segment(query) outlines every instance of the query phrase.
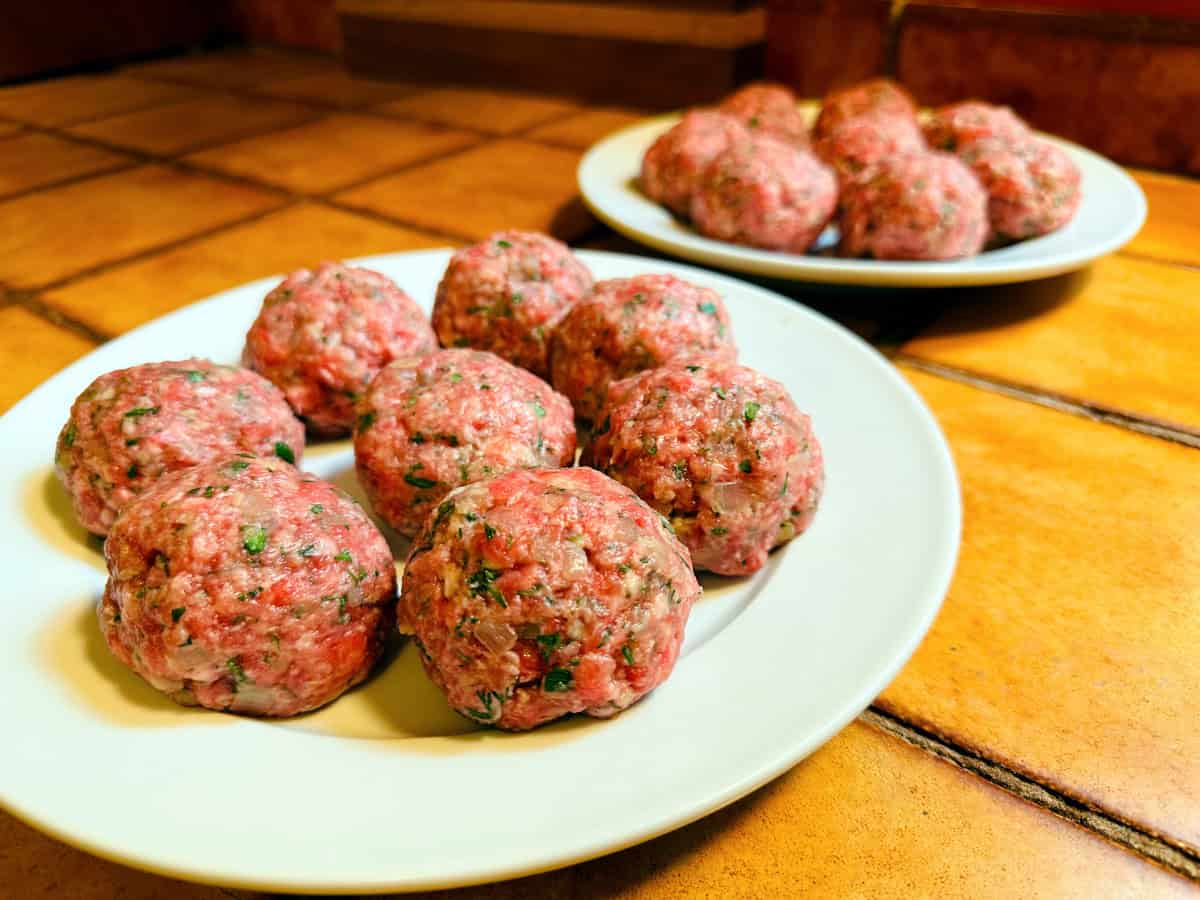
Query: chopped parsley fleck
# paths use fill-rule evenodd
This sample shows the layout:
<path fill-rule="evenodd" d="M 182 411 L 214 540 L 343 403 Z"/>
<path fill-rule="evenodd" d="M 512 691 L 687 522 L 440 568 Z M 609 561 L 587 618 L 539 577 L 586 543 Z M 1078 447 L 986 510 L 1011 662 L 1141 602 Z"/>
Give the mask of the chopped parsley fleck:
<path fill-rule="evenodd" d="M 717 308 L 715 304 L 711 302 L 706 302 L 698 304 L 698 310 L 703 313 L 714 316 L 717 316 Z"/>
<path fill-rule="evenodd" d="M 787 492 L 790 479 L 790 472 L 785 473 L 785 480 L 782 488 L 780 492 L 780 496 L 784 496 Z"/>
<path fill-rule="evenodd" d="M 135 446 L 140 442 L 140 438 L 129 438 L 124 441 L 126 447 Z"/>
<path fill-rule="evenodd" d="M 656 439 L 648 436 L 643 438 L 642 443 L 642 449 L 645 454 L 653 456 L 657 455 L 658 449 Z"/>
<path fill-rule="evenodd" d="M 298 551 L 298 555 L 303 558 L 310 557 L 316 553 L 316 549 L 314 544 L 306 544 Z"/>
<path fill-rule="evenodd" d="M 484 565 L 469 576 L 468 581 L 468 586 L 473 594 L 477 596 L 488 596 L 497 601 L 502 608 L 507 608 L 507 603 L 502 592 L 495 584 L 496 577 L 500 574 L 500 570 L 492 569 Z"/>
<path fill-rule="evenodd" d="M 560 634 L 553 633 L 538 635 L 536 639 L 543 657 L 548 660 L 553 652 L 562 644 L 562 638 Z"/>
<path fill-rule="evenodd" d="M 171 610 L 172 621 L 176 623 L 180 621 L 186 610 L 186 607 L 176 607 Z"/>
<path fill-rule="evenodd" d="M 240 683 L 248 680 L 242 667 L 239 657 L 230 657 L 226 662 L 226 667 L 236 681 Z"/>
<path fill-rule="evenodd" d="M 698 365 L 688 365 L 685 367 L 689 372 L 694 373 L 700 371 L 701 367 Z"/>
<path fill-rule="evenodd" d="M 672 469 L 674 476 L 677 480 L 684 480 L 688 471 L 688 466 L 686 461 L 678 461 L 672 464 Z"/>
<path fill-rule="evenodd" d="M 202 488 L 197 487 L 190 489 L 186 492 L 186 496 L 194 496 L 200 493 L 201 489 Z"/>
<path fill-rule="evenodd" d="M 262 593 L 263 587 L 259 586 L 247 592 L 241 592 L 236 595 L 236 599 L 243 602 L 249 599 L 252 599 Z"/>
<path fill-rule="evenodd" d="M 352 556 L 348 550 L 344 549 L 334 556 L 334 559 L 338 561 L 348 562 L 352 562 Z"/>
<path fill-rule="evenodd" d="M 291 447 L 286 442 L 278 441 L 274 444 L 274 452 L 277 457 L 291 464 L 295 464 L 295 456 Z"/>
<path fill-rule="evenodd" d="M 267 530 L 260 525 L 248 525 L 243 527 L 242 532 L 244 549 L 252 555 L 256 555 L 262 552 L 266 547 L 268 540 Z"/>
<path fill-rule="evenodd" d="M 751 461 L 747 459 L 744 459 L 739 462 L 738 466 L 739 470 L 743 473 L 750 473 L 752 470 L 752 466 Z"/>
<path fill-rule="evenodd" d="M 66 429 L 63 436 L 63 445 L 68 448 L 72 447 L 76 439 L 77 431 L 75 424 L 71 422 Z"/>
<path fill-rule="evenodd" d="M 461 382 L 463 377 L 461 373 L 457 372 L 452 372 L 449 378 L 451 383 L 456 383 Z"/>
<path fill-rule="evenodd" d="M 344 624 L 349 621 L 349 616 L 346 610 L 348 599 L 346 595 L 338 597 L 339 622 Z"/>
<path fill-rule="evenodd" d="M 489 524 L 485 522 L 483 528 L 484 526 L 485 539 L 490 540 L 494 537 L 496 533 L 496 529 Z"/>
<path fill-rule="evenodd" d="M 711 529 L 710 533 L 715 536 L 722 536 L 727 534 L 727 529 L 723 527 L 716 527 Z"/>
<path fill-rule="evenodd" d="M 743 411 L 743 416 L 746 422 L 749 423 L 754 421 L 760 409 L 760 405 L 756 402 L 750 401 L 745 404 Z"/>
<path fill-rule="evenodd" d="M 748 122 L 749 127 L 754 128 L 759 127 L 760 123 L 759 117 L 757 115 L 751 116 Z"/>
<path fill-rule="evenodd" d="M 544 678 L 543 683 L 543 689 L 547 692 L 565 692 L 571 690 L 573 686 L 573 675 L 568 669 L 556 668 L 549 671 Z"/>
<path fill-rule="evenodd" d="M 215 495 L 216 491 L 216 487 L 209 485 L 204 488 L 203 493 L 203 498 L 210 498 Z"/>
<path fill-rule="evenodd" d="M 717 396 L 719 398 L 723 400 L 726 399 L 726 393 L 723 387 L 719 386 L 714 386 L 713 391 Z"/>
<path fill-rule="evenodd" d="M 413 444 L 419 445 L 423 444 L 426 440 L 425 436 L 420 432 L 415 432 L 409 437 L 409 442 Z"/>
<path fill-rule="evenodd" d="M 414 473 L 423 468 L 423 464 L 418 463 L 411 468 L 410 471 L 405 474 L 403 479 L 406 483 L 419 489 L 427 489 L 435 487 L 439 483 L 435 480 L 422 477 Z"/>
<path fill-rule="evenodd" d="M 157 415 L 161 407 L 155 406 L 153 407 L 136 407 L 124 413 L 124 417 L 133 418 L 139 418 L 145 415 Z"/>
<path fill-rule="evenodd" d="M 310 512 L 315 515 L 321 514 L 323 511 L 323 505 L 318 503 L 310 506 Z"/>
<path fill-rule="evenodd" d="M 229 464 L 229 469 L 234 472 L 239 472 L 248 468 L 249 464 L 246 460 L 235 460 Z"/>
<path fill-rule="evenodd" d="M 439 505 L 436 517 L 433 525 L 434 531 L 452 514 L 455 508 L 452 502 L 446 501 Z"/>
<path fill-rule="evenodd" d="M 508 240 L 501 239 L 496 242 L 498 247 L 505 249 L 508 249 L 512 247 L 512 245 Z"/>
<path fill-rule="evenodd" d="M 131 479 L 137 478 L 139 474 L 139 466 L 135 463 L 130 465 L 126 472 L 127 477 Z"/>
<path fill-rule="evenodd" d="M 539 418 L 544 418 L 546 414 L 546 410 L 538 400 L 534 400 L 531 404 L 535 414 Z"/>
<path fill-rule="evenodd" d="M 370 427 L 375 420 L 376 414 L 372 411 L 360 415 L 357 420 L 357 430 L 360 432 L 364 431 Z"/>
<path fill-rule="evenodd" d="M 204 372 L 197 370 L 187 370 L 185 374 L 188 381 L 193 383 L 197 383 L 205 380 L 206 376 Z"/>
<path fill-rule="evenodd" d="M 631 666 L 635 665 L 633 648 L 631 644 L 627 643 L 622 648 L 622 655 L 627 665 Z"/>

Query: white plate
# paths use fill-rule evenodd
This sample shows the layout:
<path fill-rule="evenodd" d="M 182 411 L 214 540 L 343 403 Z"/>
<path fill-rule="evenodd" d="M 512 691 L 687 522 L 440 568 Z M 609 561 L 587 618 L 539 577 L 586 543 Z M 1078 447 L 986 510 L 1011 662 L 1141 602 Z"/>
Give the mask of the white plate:
<path fill-rule="evenodd" d="M 936 614 L 953 570 L 960 530 L 960 503 L 953 463 L 939 429 L 918 396 L 881 356 L 843 328 L 766 290 L 681 265 L 595 252 L 579 254 L 600 278 L 663 270 L 716 288 L 725 295 L 745 362 L 785 382 L 801 408 L 810 411 L 828 463 L 827 493 L 811 530 L 774 555 L 759 576 L 744 580 L 705 578 L 707 590 L 690 620 L 683 657 L 669 682 L 641 703 L 609 722 L 579 717 L 520 736 L 479 729 L 449 711 L 406 646 L 385 673 L 315 715 L 270 723 L 173 705 L 112 660 L 99 635 L 92 609 L 105 581 L 98 545 L 74 525 L 50 467 L 54 439 L 71 401 L 95 376 L 118 367 L 194 354 L 234 361 L 261 299 L 276 278 L 245 285 L 164 317 L 100 348 L 41 386 L 0 419 L 0 509 L 9 525 L 0 548 L 0 569 L 10 579 L 0 611 L 0 717 L 0 795 L 7 810 L 61 839 L 108 858 L 186 879 L 266 890 L 368 892 L 452 886 L 525 874 L 599 855 L 655 836 L 728 804 L 781 773 L 837 732 L 875 697 L 910 656 Z M 390 275 L 428 307 L 449 251 L 386 255 L 362 261 Z M 310 448 L 304 466 L 354 489 L 351 454 L 345 442 Z"/>
<path fill-rule="evenodd" d="M 643 155 L 655 139 L 679 120 L 679 114 L 667 114 L 621 130 L 595 144 L 580 161 L 577 176 L 583 198 L 597 216 L 628 237 L 679 257 L 750 274 L 810 282 L 903 287 L 961 286 L 1004 283 L 1041 278 L 1072 270 L 1123 246 L 1138 232 L 1146 216 L 1146 200 L 1138 184 L 1122 169 L 1106 159 L 1073 143 L 1042 135 L 1066 151 L 1081 171 L 1083 198 L 1077 214 L 1070 224 L 1055 233 L 961 260 L 938 262 L 854 260 L 816 254 L 801 255 L 750 248 L 703 237 L 639 191 L 636 183 Z M 817 246 L 828 249 L 834 237 L 827 231 Z"/>

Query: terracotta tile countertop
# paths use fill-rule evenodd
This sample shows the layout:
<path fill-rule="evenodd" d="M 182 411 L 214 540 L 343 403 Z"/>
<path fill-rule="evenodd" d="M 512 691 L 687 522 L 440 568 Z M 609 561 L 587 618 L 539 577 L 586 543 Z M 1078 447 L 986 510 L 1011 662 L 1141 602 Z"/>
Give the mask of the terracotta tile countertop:
<path fill-rule="evenodd" d="M 1195 895 L 1200 887 L 1200 339 L 1200 182 L 1135 171 L 1150 200 L 1150 220 L 1133 244 L 1084 271 L 1032 284 L 912 295 L 803 292 L 803 299 L 878 343 L 930 404 L 948 436 L 962 480 L 966 524 L 958 570 L 943 611 L 908 667 L 856 723 L 776 782 L 698 823 L 605 859 L 526 879 L 445 894 L 462 898 L 893 897 L 1134 897 Z M 576 245 L 643 252 L 593 221 L 577 196 L 573 171 L 584 148 L 640 112 L 580 106 L 546 97 L 362 82 L 348 77 L 326 60 L 257 52 L 184 59 L 0 90 L 0 409 L 113 335 L 216 291 L 315 260 L 469 242 L 503 226 L 545 229 Z M 252 894 L 177 883 L 102 861 L 65 846 L 0 813 L 0 896 L 217 898 Z"/>

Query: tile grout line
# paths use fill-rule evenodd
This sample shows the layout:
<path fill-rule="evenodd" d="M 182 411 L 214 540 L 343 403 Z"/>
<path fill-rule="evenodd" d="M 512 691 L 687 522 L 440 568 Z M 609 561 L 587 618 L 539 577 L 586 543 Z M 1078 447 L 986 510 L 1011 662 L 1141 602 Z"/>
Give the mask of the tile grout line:
<path fill-rule="evenodd" d="M 118 161 L 98 169 L 39 184 L 9 193 L 0 195 L 0 203 L 16 200 L 48 190 L 67 187 L 94 178 L 117 174 L 133 169 L 144 163 L 135 158 L 122 161 Z"/>
<path fill-rule="evenodd" d="M 981 778 L 1018 798 L 1058 816 L 1114 844 L 1192 881 L 1200 881 L 1200 855 L 1178 847 L 1136 826 L 1126 823 L 1103 811 L 1091 808 L 1055 790 L 928 732 L 873 705 L 860 715 L 861 720 L 911 745 Z"/>
<path fill-rule="evenodd" d="M 431 236 L 457 242 L 474 243 L 480 239 L 474 236 L 449 232 L 418 224 L 402 218 L 379 212 L 368 207 L 363 207 L 330 197 L 317 197 L 312 199 L 330 207 L 341 211 L 365 216 L 386 224 L 418 231 Z"/>
<path fill-rule="evenodd" d="M 1103 424 L 1196 449 L 1200 449 L 1200 431 L 1138 415 L 1038 388 L 989 377 L 901 352 L 896 352 L 889 357 L 893 363 L 972 387 L 1048 408 Z"/>
<path fill-rule="evenodd" d="M 74 333 L 97 345 L 105 343 L 113 338 L 64 313 L 32 293 L 10 292 L 9 298 L 11 303 L 20 306 L 41 319 L 57 327 Z"/>

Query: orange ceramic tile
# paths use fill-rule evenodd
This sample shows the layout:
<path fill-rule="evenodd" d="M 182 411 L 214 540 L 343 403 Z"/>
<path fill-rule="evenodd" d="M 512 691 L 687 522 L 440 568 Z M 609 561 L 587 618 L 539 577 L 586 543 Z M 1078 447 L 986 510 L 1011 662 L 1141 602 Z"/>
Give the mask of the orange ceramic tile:
<path fill-rule="evenodd" d="M 1200 265 L 1200 179 L 1175 176 L 1143 170 L 1130 171 L 1145 192 L 1148 204 L 1148 214 L 1146 223 L 1126 250 L 1162 259 Z"/>
<path fill-rule="evenodd" d="M 502 135 L 510 134 L 570 113 L 578 108 L 576 104 L 558 98 L 526 93 L 458 88 L 448 88 L 430 91 L 425 91 L 379 107 L 379 111 Z"/>
<path fill-rule="evenodd" d="M 7 138 L 17 134 L 24 130 L 24 126 L 18 123 L 12 122 L 0 122 L 0 139 Z"/>
<path fill-rule="evenodd" d="M 211 87 L 232 88 L 253 88 L 263 83 L 335 70 L 339 67 L 333 59 L 323 56 L 285 53 L 259 48 L 181 57 L 130 66 L 123 70 L 128 74 L 143 79 L 174 81 Z"/>
<path fill-rule="evenodd" d="M 958 294 L 942 318 L 906 346 L 905 351 L 923 358 L 1046 389 L 1130 412 L 1200 428 L 1200 358 L 1195 351 L 1200 344 L 1200 271 L 1122 256 L 1111 256 L 1083 272 L 1036 283 L 1015 285 Z"/>
<path fill-rule="evenodd" d="M 374 210 L 419 227 L 479 239 L 498 229 L 511 227 L 547 231 L 567 241 L 581 236 L 593 223 L 577 194 L 575 171 L 580 155 L 576 152 L 513 139 L 492 142 L 453 156 L 374 181 L 338 195 L 338 201 Z"/>
<path fill-rule="evenodd" d="M 91 350 L 94 345 L 85 338 L 50 323 L 19 306 L 8 306 L 0 310 L 0 367 L 5 372 L 0 382 L 0 412 L 6 411 L 24 395 L 61 369 Z M 0 875 L 0 885 L 7 882 Z M 0 846 L 8 846 L 1 840 Z M 0 862 L 5 854 L 0 853 Z"/>
<path fill-rule="evenodd" d="M 337 114 L 300 127 L 261 136 L 201 152 L 187 157 L 190 162 L 236 174 L 256 178 L 300 192 L 324 192 L 359 181 L 386 170 L 453 151 L 477 140 L 475 136 L 437 126 L 348 114 Z"/>
<path fill-rule="evenodd" d="M 223 94 L 210 94 L 191 100 L 87 123 L 69 129 L 72 133 L 151 153 L 169 154 L 244 137 L 251 134 L 278 129 L 317 117 L 319 113 L 308 107 L 295 103 Z"/>
<path fill-rule="evenodd" d="M 261 277 L 315 264 L 326 259 L 338 259 L 395 251 L 445 246 L 447 241 L 338 210 L 313 204 L 298 204 L 248 223 L 67 285 L 44 295 L 48 303 L 100 332 L 115 335 L 202 297 Z"/>
<path fill-rule="evenodd" d="M 183 172 L 166 166 L 149 165 L 27 195 L 0 204 L 0 282 L 22 288 L 48 283 L 266 210 L 282 202 L 275 193 L 237 183 Z"/>
<path fill-rule="evenodd" d="M 634 111 L 611 108 L 596 108 L 578 113 L 535 128 L 527 134 L 528 138 L 585 150 L 596 142 L 619 130 L 641 121 L 647 114 Z"/>
<path fill-rule="evenodd" d="M 130 157 L 93 146 L 33 132 L 0 141 L 0 197 L 89 174 L 113 169 L 133 162 Z"/>
<path fill-rule="evenodd" d="M 257 92 L 291 99 L 311 101 L 346 108 L 352 108 L 381 103 L 418 90 L 420 86 L 399 82 L 387 82 L 355 77 L 343 70 L 339 69 L 261 84 L 255 88 Z"/>
<path fill-rule="evenodd" d="M 6 885 L 11 897 L 69 897 L 73 900 L 109 900 L 118 896 L 123 900 L 157 900 L 166 896 L 176 900 L 226 900 L 243 896 L 241 892 L 224 892 L 218 888 L 195 885 L 136 871 L 121 865 L 104 861 L 51 839 L 18 821 L 6 813 L 0 812 L 0 844 L 5 850 L 0 856 L 0 884 Z"/>
<path fill-rule="evenodd" d="M 1200 848 L 1200 735 L 1193 706 L 1200 691 L 1200 615 L 1200 452 L 930 376 L 909 373 L 944 428 L 955 455 L 963 491 L 965 532 L 957 572 L 940 616 L 913 659 L 880 699 L 887 709 L 1150 831 Z"/>
<path fill-rule="evenodd" d="M 854 724 L 820 751 L 774 783 L 729 808 L 652 842 L 559 872 L 484 887 L 415 895 L 414 900 L 519 900 L 532 897 L 560 900 L 600 897 L 610 900 L 644 900 L 802 898 L 974 898 L 1114 898 L 1195 896 L 1185 882 L 868 725 Z"/>
<path fill-rule="evenodd" d="M 152 83 L 121 76 L 80 76 L 0 88 L 0 116 L 45 126 L 57 126 L 95 119 L 181 100 L 196 96 L 197 91 L 184 86 Z"/>

